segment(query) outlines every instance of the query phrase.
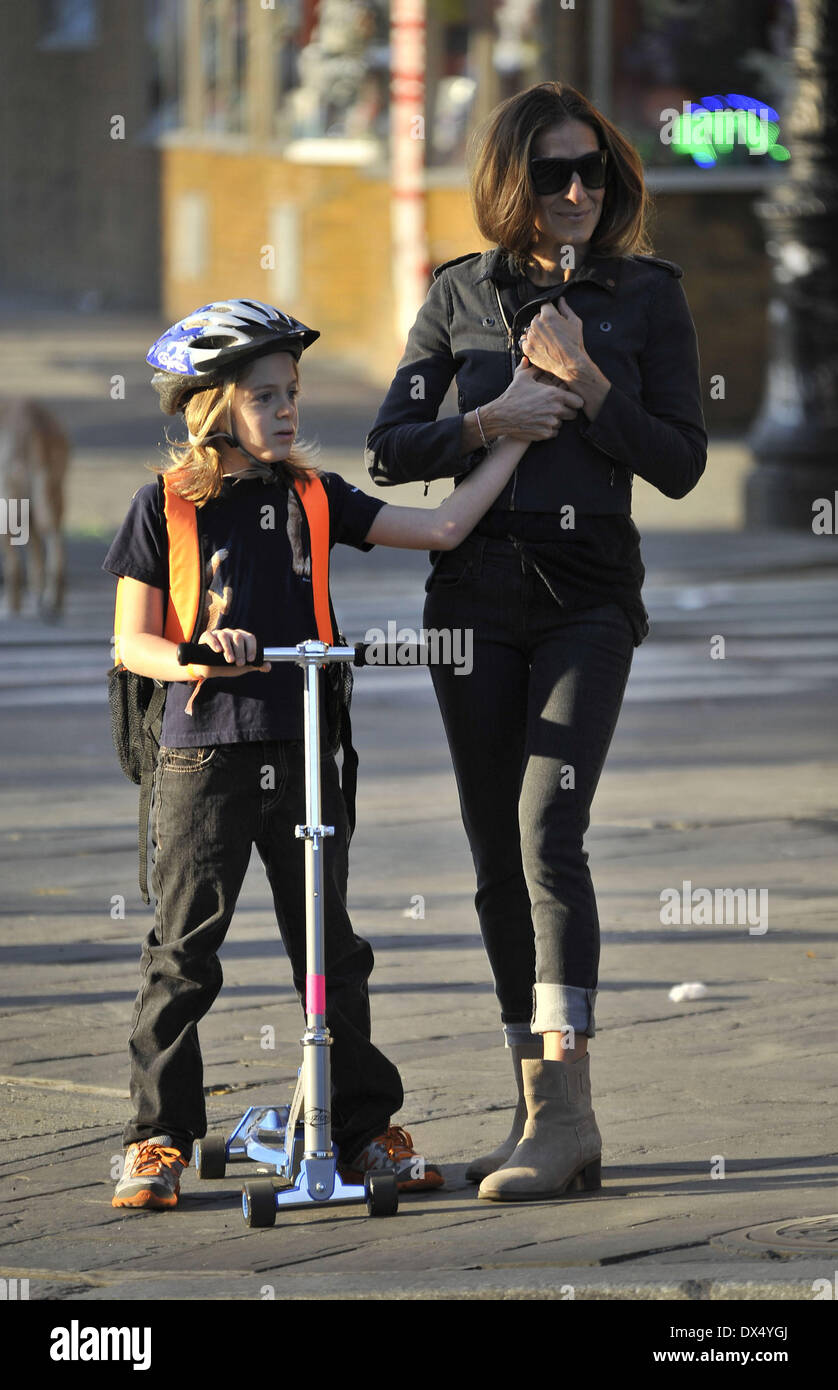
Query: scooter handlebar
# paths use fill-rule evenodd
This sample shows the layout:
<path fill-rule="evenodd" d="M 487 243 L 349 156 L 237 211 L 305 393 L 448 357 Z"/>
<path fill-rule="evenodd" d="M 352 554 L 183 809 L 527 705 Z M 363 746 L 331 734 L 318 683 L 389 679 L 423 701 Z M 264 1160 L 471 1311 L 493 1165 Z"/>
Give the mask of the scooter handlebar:
<path fill-rule="evenodd" d="M 212 666 L 224 666 L 229 664 L 223 652 L 218 652 L 203 643 L 189 643 L 185 642 L 179 644 L 177 648 L 177 659 L 180 665 L 185 666 L 190 664 Z M 264 661 L 261 646 L 257 650 L 255 660 L 250 664 L 257 665 L 262 665 Z"/>
<path fill-rule="evenodd" d="M 351 660 L 354 666 L 388 666 L 426 664 L 428 651 L 421 643 L 385 644 L 374 642 L 359 642 L 347 647 L 332 648 L 332 660 Z M 177 646 L 177 660 L 182 667 L 190 664 L 222 667 L 229 664 L 223 652 L 217 652 L 205 643 L 191 643 L 183 642 Z M 260 642 L 253 660 L 249 665 L 260 666 L 266 661 L 283 660 L 288 661 L 299 660 L 299 654 L 296 648 L 264 648 Z M 375 649 L 372 660 L 367 659 L 371 648 Z M 348 652 L 354 650 L 354 656 L 350 659 Z M 274 655 L 281 651 L 283 656 Z"/>

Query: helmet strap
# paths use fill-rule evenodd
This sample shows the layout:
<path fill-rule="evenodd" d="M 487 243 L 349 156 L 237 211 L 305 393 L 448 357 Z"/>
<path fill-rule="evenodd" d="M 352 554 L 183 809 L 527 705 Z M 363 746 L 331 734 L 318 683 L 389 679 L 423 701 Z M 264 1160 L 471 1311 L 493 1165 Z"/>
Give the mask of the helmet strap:
<path fill-rule="evenodd" d="M 267 463 L 258 459 L 245 449 L 238 439 L 232 427 L 232 420 L 228 431 L 217 431 L 200 438 L 188 430 L 188 442 L 194 445 L 199 443 L 203 444 L 215 439 L 220 439 L 229 443 L 231 447 L 241 453 L 251 466 L 239 474 L 228 474 L 224 476 L 259 476 L 267 480 L 273 480 L 276 475 L 276 463 Z"/>

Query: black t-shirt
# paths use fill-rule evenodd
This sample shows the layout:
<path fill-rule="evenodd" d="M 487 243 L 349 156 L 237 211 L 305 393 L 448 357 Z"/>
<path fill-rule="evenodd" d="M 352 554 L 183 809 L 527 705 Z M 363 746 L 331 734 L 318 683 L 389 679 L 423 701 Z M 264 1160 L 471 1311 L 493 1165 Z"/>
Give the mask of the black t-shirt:
<path fill-rule="evenodd" d="M 225 479 L 221 495 L 197 509 L 198 530 L 209 600 L 197 632 L 227 627 L 253 632 L 264 645 L 290 646 L 318 635 L 314 616 L 311 567 L 299 503 L 283 480 Z M 167 746 L 197 747 L 262 740 L 303 738 L 303 669 L 293 663 L 274 663 L 269 673 L 256 672 L 236 678 L 213 677 L 201 685 L 189 715 L 184 710 L 195 684 L 188 681 L 169 684 L 160 741 Z M 161 514 L 158 483 L 150 483 L 138 491 L 102 565 L 105 570 L 168 591 L 169 575 L 165 519 Z M 320 473 L 329 503 L 330 546 L 340 542 L 368 552 L 374 546 L 363 540 L 385 501 L 366 495 L 335 473 Z"/>

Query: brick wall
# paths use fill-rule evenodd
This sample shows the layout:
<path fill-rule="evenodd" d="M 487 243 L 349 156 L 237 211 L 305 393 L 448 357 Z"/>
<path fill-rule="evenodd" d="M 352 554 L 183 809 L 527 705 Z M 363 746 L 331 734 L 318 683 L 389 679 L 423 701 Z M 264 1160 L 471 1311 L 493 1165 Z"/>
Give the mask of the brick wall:
<path fill-rule="evenodd" d="M 68 304 L 93 291 L 104 307 L 155 308 L 159 301 L 159 151 L 141 138 L 149 118 L 148 55 L 143 33 L 143 6 L 134 0 L 111 0 L 100 8 L 102 29 L 96 42 L 86 49 L 40 48 L 42 6 L 17 0 L 0 0 L 0 291 L 52 297 L 56 303 Z M 111 139 L 111 117 L 125 117 L 125 140 Z"/>
<path fill-rule="evenodd" d="M 355 168 L 296 165 L 268 155 L 226 153 L 185 146 L 166 150 L 163 157 L 164 251 L 164 302 L 172 319 L 204 302 L 223 295 L 252 296 L 275 303 L 276 280 L 260 264 L 261 250 L 269 240 L 270 207 L 283 202 L 296 208 L 299 273 L 291 300 L 280 305 L 321 331 L 323 355 L 360 367 L 374 381 L 388 384 L 404 346 L 395 339 L 390 278 L 389 194 L 386 179 Z M 653 231 L 657 253 L 684 266 L 684 284 L 698 332 L 708 425 L 722 430 L 742 428 L 753 416 L 759 403 L 764 360 L 764 321 L 771 276 L 750 194 L 658 194 Z M 486 245 L 473 226 L 467 193 L 460 187 L 430 186 L 427 197 L 427 225 L 431 266 Z M 207 208 L 206 265 L 202 273 L 188 278 L 175 274 L 174 249 L 177 236 L 178 198 L 189 191 L 205 194 Z M 714 373 L 725 376 L 725 400 L 710 401 L 708 383 Z"/>

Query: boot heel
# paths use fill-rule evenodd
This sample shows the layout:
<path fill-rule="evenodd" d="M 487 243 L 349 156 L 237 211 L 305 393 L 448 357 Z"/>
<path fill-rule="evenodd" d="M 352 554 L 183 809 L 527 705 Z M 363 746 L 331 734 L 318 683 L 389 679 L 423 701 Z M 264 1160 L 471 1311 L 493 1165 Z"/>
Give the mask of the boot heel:
<path fill-rule="evenodd" d="M 568 1190 L 576 1192 L 581 1191 L 592 1191 L 601 1189 L 601 1158 L 592 1161 L 571 1180 Z"/>

